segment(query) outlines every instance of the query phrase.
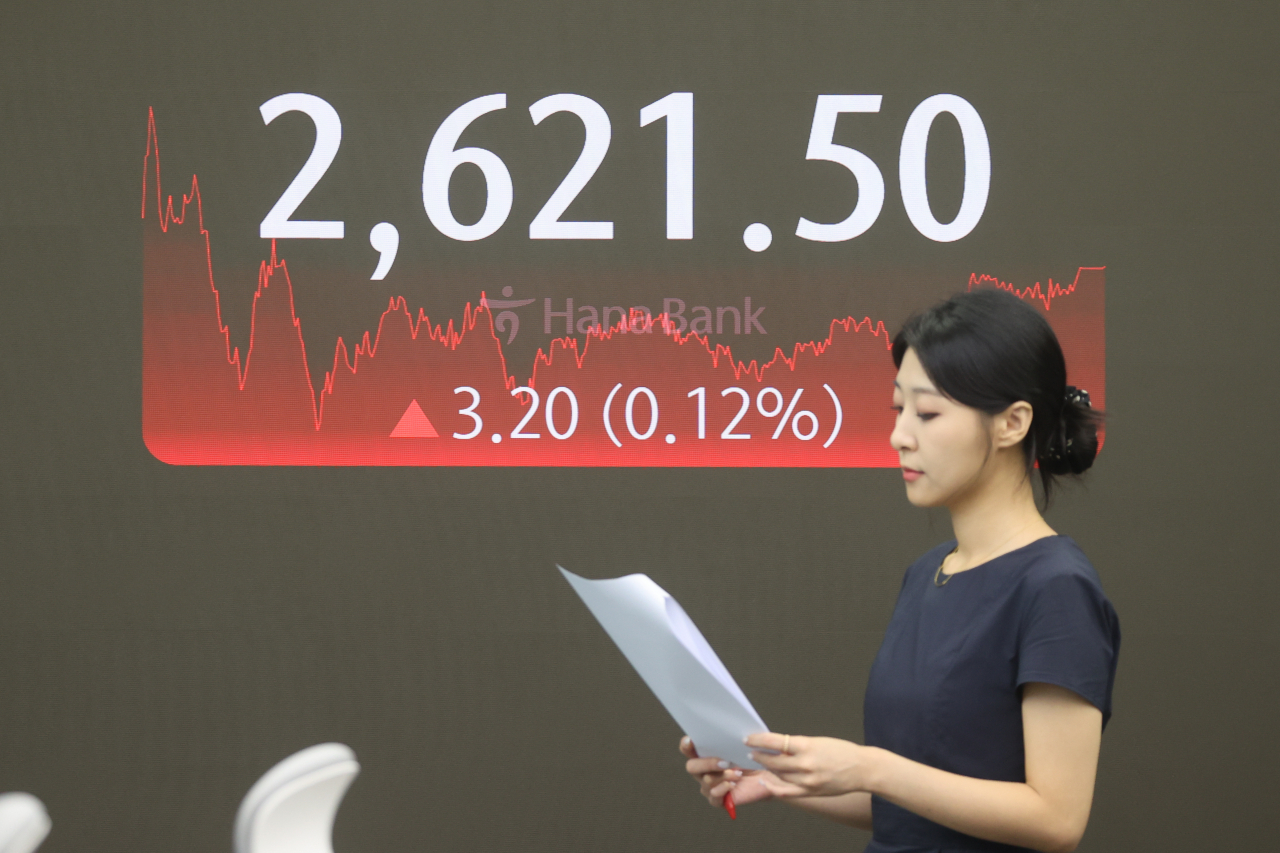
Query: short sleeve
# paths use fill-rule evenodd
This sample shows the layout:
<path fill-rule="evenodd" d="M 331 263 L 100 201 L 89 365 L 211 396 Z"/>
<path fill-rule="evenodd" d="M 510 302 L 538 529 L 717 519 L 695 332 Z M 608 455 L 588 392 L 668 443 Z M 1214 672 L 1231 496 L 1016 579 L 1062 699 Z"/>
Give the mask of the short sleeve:
<path fill-rule="evenodd" d="M 1111 702 L 1120 642 L 1119 619 L 1095 578 L 1075 572 L 1057 575 L 1046 580 L 1031 598 L 1020 638 L 1017 686 L 1030 682 L 1046 682 L 1072 690 L 1102 711 L 1104 728 L 1111 714 Z"/>

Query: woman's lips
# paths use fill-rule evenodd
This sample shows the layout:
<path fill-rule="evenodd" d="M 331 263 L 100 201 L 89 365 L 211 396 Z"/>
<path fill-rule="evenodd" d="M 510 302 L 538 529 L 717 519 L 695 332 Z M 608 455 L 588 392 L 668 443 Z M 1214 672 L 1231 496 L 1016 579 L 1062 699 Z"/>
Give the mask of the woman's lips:
<path fill-rule="evenodd" d="M 903 472 L 903 478 L 908 482 L 913 482 L 921 476 L 922 472 L 920 471 L 904 467 L 902 470 Z"/>

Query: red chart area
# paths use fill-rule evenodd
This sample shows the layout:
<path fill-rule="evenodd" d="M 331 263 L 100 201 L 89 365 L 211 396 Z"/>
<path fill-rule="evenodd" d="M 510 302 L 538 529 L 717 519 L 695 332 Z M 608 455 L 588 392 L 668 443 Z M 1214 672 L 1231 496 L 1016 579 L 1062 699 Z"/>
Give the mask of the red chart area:
<path fill-rule="evenodd" d="M 894 371 L 884 322 L 850 317 L 831 321 L 828 338 L 777 350 L 769 363 L 737 362 L 729 349 L 702 336 L 665 331 L 662 318 L 634 318 L 579 338 L 557 338 L 537 354 L 525 387 L 510 370 L 484 296 L 443 325 L 412 311 L 401 296 L 391 300 L 377 326 L 352 345 L 336 340 L 332 365 L 308 365 L 302 320 L 296 314 L 288 266 L 273 244 L 270 258 L 260 263 L 247 350 L 233 348 L 215 283 L 197 179 L 180 201 L 162 195 L 157 139 L 152 119 L 144 161 L 143 440 L 164 463 L 191 465 L 638 466 L 897 467 L 896 455 L 887 444 L 894 417 L 889 407 Z M 1089 390 L 1095 406 L 1105 408 L 1104 269 L 1082 266 L 1071 283 L 1019 288 L 986 275 L 972 274 L 968 287 L 1003 286 L 1045 313 L 1061 340 L 1075 385 Z M 316 368 L 325 371 L 322 384 L 313 382 Z"/>

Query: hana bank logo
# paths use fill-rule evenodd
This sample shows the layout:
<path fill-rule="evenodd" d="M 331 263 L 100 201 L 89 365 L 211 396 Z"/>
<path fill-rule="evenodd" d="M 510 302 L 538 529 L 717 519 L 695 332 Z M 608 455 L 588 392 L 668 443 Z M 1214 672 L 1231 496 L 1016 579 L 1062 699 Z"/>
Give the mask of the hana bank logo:
<path fill-rule="evenodd" d="M 717 306 L 688 305 L 684 299 L 673 297 L 663 298 L 661 314 L 656 315 L 648 306 L 596 305 L 582 304 L 575 306 L 574 298 L 565 298 L 562 307 L 554 304 L 551 298 L 543 298 L 543 330 L 546 335 L 559 334 L 562 322 L 565 336 L 582 335 L 607 329 L 633 334 L 650 334 L 659 323 L 664 334 L 692 332 L 702 335 L 721 334 L 769 334 L 759 319 L 767 306 L 753 306 L 751 296 L 746 296 L 740 309 L 737 305 Z M 513 299 L 514 289 L 508 285 L 502 289 L 503 299 L 482 298 L 481 304 L 494 311 L 494 326 L 498 332 L 506 334 L 506 343 L 511 345 L 520 330 L 520 317 L 515 310 L 535 303 L 537 298 Z"/>
<path fill-rule="evenodd" d="M 526 306 L 534 302 L 533 298 L 517 300 L 511 298 L 514 292 L 512 286 L 507 286 L 502 289 L 502 294 L 505 298 L 500 300 L 490 299 L 486 296 L 481 299 L 481 304 L 493 311 L 498 312 L 494 316 L 494 324 L 496 331 L 508 333 L 506 344 L 512 343 L 517 335 L 520 324 L 520 317 L 511 309 Z"/>

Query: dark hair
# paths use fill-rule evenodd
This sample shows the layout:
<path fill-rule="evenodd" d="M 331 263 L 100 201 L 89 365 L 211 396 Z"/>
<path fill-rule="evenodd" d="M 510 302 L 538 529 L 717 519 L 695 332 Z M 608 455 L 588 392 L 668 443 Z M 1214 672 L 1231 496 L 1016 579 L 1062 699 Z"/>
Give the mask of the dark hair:
<path fill-rule="evenodd" d="M 1067 387 L 1065 357 L 1052 327 L 1040 313 L 1013 294 L 1001 289 L 984 288 L 956 295 L 910 318 L 893 340 L 892 353 L 895 366 L 900 366 L 908 348 L 913 349 L 930 379 L 943 394 L 957 402 L 993 416 L 1019 400 L 1030 404 L 1033 411 L 1031 427 L 1022 444 L 1028 476 L 1037 462 L 1047 506 L 1056 476 L 1081 474 L 1092 465 L 1098 449 L 1097 431 L 1104 415 L 1089 406 L 1087 396 Z"/>

